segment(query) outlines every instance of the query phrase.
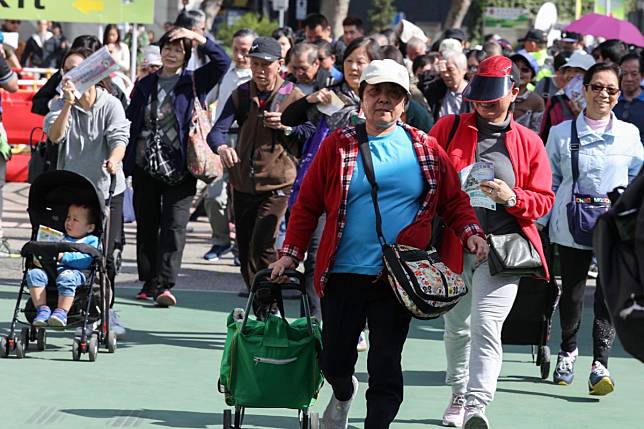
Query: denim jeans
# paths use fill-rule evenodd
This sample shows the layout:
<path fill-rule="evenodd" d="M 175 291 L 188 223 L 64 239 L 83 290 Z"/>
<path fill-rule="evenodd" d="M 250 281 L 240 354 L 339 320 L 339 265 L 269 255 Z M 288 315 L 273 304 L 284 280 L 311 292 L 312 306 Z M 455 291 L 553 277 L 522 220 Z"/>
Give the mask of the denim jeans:
<path fill-rule="evenodd" d="M 69 269 L 64 269 L 58 273 L 56 280 L 57 287 L 59 296 L 70 297 L 74 297 L 76 288 L 85 282 L 85 276 L 81 271 Z M 44 270 L 37 268 L 29 270 L 27 274 L 27 283 L 30 288 L 41 288 L 46 287 L 48 280 L 47 276 Z"/>

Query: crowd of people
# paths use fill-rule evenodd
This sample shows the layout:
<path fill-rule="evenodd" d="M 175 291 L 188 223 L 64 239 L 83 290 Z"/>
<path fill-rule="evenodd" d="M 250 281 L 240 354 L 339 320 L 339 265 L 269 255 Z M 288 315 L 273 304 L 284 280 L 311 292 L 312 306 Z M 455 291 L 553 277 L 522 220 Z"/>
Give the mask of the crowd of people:
<path fill-rule="evenodd" d="M 270 36 L 259 36 L 251 27 L 235 32 L 229 54 L 206 31 L 204 13 L 184 10 L 157 43 L 144 47 L 136 81 L 128 86 L 113 75 L 79 95 L 66 74 L 102 46 L 107 46 L 124 73 L 133 65 L 116 26 L 106 26 L 104 40 L 82 35 L 69 45 L 59 29 L 43 20 L 23 51 L 20 63 L 61 68 L 34 98 L 34 111 L 44 115 L 44 129 L 57 154 L 57 168 L 84 174 L 107 200 L 110 174 L 117 177 L 111 205 L 108 270 L 112 288 L 118 279 L 112 250 L 121 246 L 124 196 L 131 183 L 136 221 L 136 260 L 141 288 L 136 297 L 165 307 L 178 304 L 172 290 L 177 283 L 192 207 L 202 205 L 212 227 L 212 246 L 203 257 L 212 262 L 232 252 L 246 287 L 239 293 L 246 297 L 256 272 L 270 267 L 277 282 L 284 271 L 303 264 L 312 314 L 323 322 L 322 370 L 334 393 L 323 415 L 324 428 L 347 428 L 349 408 L 359 389 L 354 369 L 359 351 L 369 349 L 366 428 L 389 428 L 404 398 L 401 355 L 412 316 L 397 301 L 383 273 L 382 248 L 375 226 L 380 216 L 385 240 L 422 248 L 437 244 L 442 261 L 461 276 L 470 292 L 445 317 L 446 382 L 453 391 L 442 419 L 443 425 L 471 429 L 492 427 L 484 411 L 494 398 L 502 363 L 501 330 L 517 296 L 521 275 L 494 271 L 488 262 L 488 236 L 512 235 L 525 237 L 542 262 L 541 279 L 553 277 L 551 247 L 556 245 L 561 279 L 560 320 L 562 341 L 552 379 L 557 386 L 573 384 L 585 285 L 593 259 L 592 245 L 570 213 L 585 201 L 602 202 L 613 188 L 630 184 L 644 162 L 644 50 L 613 39 L 586 46 L 581 34 L 566 33 L 550 47 L 545 32 L 531 28 L 516 46 L 496 34 L 475 45 L 460 28 L 448 29 L 433 41 L 416 25 L 404 20 L 394 28 L 368 35 L 360 18 L 346 17 L 341 35 L 335 39 L 326 16 L 311 13 L 303 22 L 303 29 L 280 28 Z M 206 141 L 226 169 L 224 175 L 208 185 L 200 184 L 187 168 L 186 157 L 195 100 L 209 108 L 212 127 Z M 607 365 L 615 335 L 600 287 L 594 289 L 593 362 L 588 381 L 591 395 L 607 395 L 616 387 Z M 479 189 L 493 205 L 473 208 L 458 174 L 476 162 L 492 166 L 494 179 L 482 181 Z M 52 312 L 42 298 L 42 272 L 30 274 L 31 299 L 39 306 L 39 325 L 64 325 L 68 300 Z M 365 126 L 376 178 L 380 212 L 376 215 L 357 128 Z M 15 54 L 6 48 L 0 62 L 0 87 L 16 91 Z M 60 281 L 61 296 L 68 298 L 81 278 L 67 274 Z M 438 244 L 432 240 L 432 221 L 439 215 L 446 227 Z M 71 207 L 80 213 L 81 227 L 93 224 L 81 207 Z M 112 311 L 112 325 L 124 336 L 126 330 Z M 6 155 L 6 135 L 0 127 L 0 151 Z M 286 225 L 286 235 L 277 242 L 282 223 Z M 7 162 L 0 156 L 0 175 Z M 79 240 L 91 232 L 82 227 Z"/>

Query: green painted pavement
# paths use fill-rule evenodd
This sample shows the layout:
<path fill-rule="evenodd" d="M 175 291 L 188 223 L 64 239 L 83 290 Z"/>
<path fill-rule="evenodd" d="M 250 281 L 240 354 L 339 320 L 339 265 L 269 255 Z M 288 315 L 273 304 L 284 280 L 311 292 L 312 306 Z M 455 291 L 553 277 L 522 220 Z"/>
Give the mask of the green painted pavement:
<path fill-rule="evenodd" d="M 216 428 L 222 426 L 223 397 L 217 391 L 218 366 L 225 338 L 225 316 L 233 308 L 244 304 L 234 293 L 177 291 L 179 307 L 163 310 L 128 298 L 120 298 L 117 303 L 121 318 L 129 329 L 128 335 L 119 342 L 119 348 L 113 356 L 103 350 L 95 363 L 71 361 L 71 333 L 51 333 L 46 352 L 30 351 L 24 360 L 0 359 L 2 382 L 0 428 L 85 428 L 126 427 L 149 428 Z M 496 399 L 487 411 L 494 428 L 558 428 L 643 428 L 641 411 L 644 380 L 644 366 L 626 355 L 618 344 L 610 362 L 610 368 L 617 382 L 617 391 L 601 400 L 587 395 L 586 378 L 590 363 L 590 330 L 591 312 L 586 310 L 581 333 L 581 356 L 578 361 L 578 378 L 572 387 L 560 387 L 540 380 L 538 368 L 532 364 L 529 349 L 525 347 L 507 347 Z M 405 399 L 393 428 L 409 429 L 440 426 L 440 418 L 451 391 L 443 385 L 445 361 L 442 343 L 442 321 L 413 322 L 404 353 Z M 297 428 L 296 412 L 289 410 L 253 410 L 248 410 L 244 428 Z M 364 394 L 366 387 L 366 354 L 361 354 L 357 367 L 357 375 L 360 381 L 360 394 L 351 410 L 349 427 L 361 429 L 365 409 Z M 12 286 L 0 286 L 0 332 L 6 333 L 16 297 L 15 282 Z M 321 412 L 330 395 L 330 388 L 325 384 L 320 400 L 313 410 Z M 135 289 L 120 288 L 120 297 L 133 297 Z M 287 308 L 293 314 L 297 303 L 290 301 Z"/>

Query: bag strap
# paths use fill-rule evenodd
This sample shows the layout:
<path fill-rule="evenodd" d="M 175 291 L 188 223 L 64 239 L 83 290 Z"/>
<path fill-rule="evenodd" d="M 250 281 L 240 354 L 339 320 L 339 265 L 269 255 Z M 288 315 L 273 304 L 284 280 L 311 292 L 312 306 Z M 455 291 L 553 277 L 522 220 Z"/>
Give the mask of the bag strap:
<path fill-rule="evenodd" d="M 460 123 L 460 115 L 456 114 L 454 120 L 452 127 L 448 136 L 447 143 L 445 147 L 445 152 L 447 152 L 453 138 L 455 134 Z"/>
<path fill-rule="evenodd" d="M 371 186 L 371 195 L 375 213 L 376 223 L 376 230 L 381 246 L 386 246 L 387 244 L 382 231 L 382 220 L 378 200 L 378 186 L 375 177 L 372 158 L 369 146 L 368 136 L 366 129 L 366 124 L 356 124 L 356 130 L 359 142 L 359 149 L 362 156 L 365 174 Z"/>
<path fill-rule="evenodd" d="M 150 96 L 151 98 L 150 117 L 153 128 L 153 132 L 156 132 L 158 128 L 158 111 L 157 113 L 158 105 L 158 89 L 159 81 L 157 77 L 157 81 L 153 83 Z"/>
<path fill-rule="evenodd" d="M 195 101 L 200 105 L 198 106 L 205 110 L 206 110 L 206 106 L 204 106 L 198 96 L 196 88 L 195 78 L 194 73 L 191 75 L 192 86 L 193 94 Z"/>
<path fill-rule="evenodd" d="M 571 157 L 573 186 L 573 194 L 578 191 L 579 167 L 579 156 L 580 142 L 576 125 L 576 119 L 571 120 L 571 141 L 570 145 Z"/>

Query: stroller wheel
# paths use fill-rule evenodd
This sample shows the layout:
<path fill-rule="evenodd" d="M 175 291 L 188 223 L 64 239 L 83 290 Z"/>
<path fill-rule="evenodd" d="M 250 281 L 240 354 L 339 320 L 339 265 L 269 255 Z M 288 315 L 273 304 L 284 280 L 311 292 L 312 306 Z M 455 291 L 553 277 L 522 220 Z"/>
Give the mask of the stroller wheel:
<path fill-rule="evenodd" d="M 21 329 L 21 341 L 23 348 L 25 352 L 27 351 L 29 347 L 30 337 L 30 328 L 25 327 Z"/>
<path fill-rule="evenodd" d="M 96 334 L 92 334 L 91 338 L 90 338 L 88 350 L 89 360 L 90 362 L 94 362 L 96 360 L 98 352 L 98 335 Z"/>
<path fill-rule="evenodd" d="M 75 337 L 73 342 L 72 349 L 72 357 L 74 361 L 79 361 L 80 359 L 81 354 L 80 345 L 80 338 L 76 337 Z"/>
<path fill-rule="evenodd" d="M 33 342 L 37 341 L 37 334 L 38 328 L 37 328 L 33 326 L 30 329 L 30 333 L 29 338 L 31 342 Z"/>
<path fill-rule="evenodd" d="M 113 353 L 116 351 L 117 347 L 117 337 L 114 331 L 110 330 L 107 334 L 106 339 L 106 343 L 107 349 L 109 353 Z"/>
<path fill-rule="evenodd" d="M 20 340 L 16 340 L 15 344 L 15 348 L 16 358 L 18 359 L 22 359 L 25 357 L 26 353 L 26 348 L 24 344 Z"/>
<path fill-rule="evenodd" d="M 545 380 L 549 377 L 550 373 L 551 352 L 548 346 L 542 346 L 540 352 L 541 357 L 540 366 L 540 374 L 542 379 Z"/>
<path fill-rule="evenodd" d="M 223 412 L 223 429 L 232 429 L 232 414 L 230 409 L 225 409 Z"/>
<path fill-rule="evenodd" d="M 7 358 L 9 355 L 10 351 L 11 351 L 9 347 L 7 337 L 3 335 L 0 339 L 0 357 L 3 358 Z"/>
<path fill-rule="evenodd" d="M 47 331 L 43 328 L 38 328 L 37 333 L 37 340 L 36 338 L 37 344 L 37 349 L 40 351 L 44 351 L 46 347 L 47 337 Z"/>

